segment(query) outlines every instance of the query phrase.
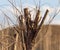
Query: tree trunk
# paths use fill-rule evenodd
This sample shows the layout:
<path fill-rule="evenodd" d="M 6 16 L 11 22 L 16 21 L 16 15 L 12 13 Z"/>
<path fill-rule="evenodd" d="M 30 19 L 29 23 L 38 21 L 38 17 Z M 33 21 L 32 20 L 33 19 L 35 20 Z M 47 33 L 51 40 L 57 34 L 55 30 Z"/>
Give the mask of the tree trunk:
<path fill-rule="evenodd" d="M 26 45 L 26 50 L 32 50 L 32 48 L 31 44 L 27 42 Z"/>

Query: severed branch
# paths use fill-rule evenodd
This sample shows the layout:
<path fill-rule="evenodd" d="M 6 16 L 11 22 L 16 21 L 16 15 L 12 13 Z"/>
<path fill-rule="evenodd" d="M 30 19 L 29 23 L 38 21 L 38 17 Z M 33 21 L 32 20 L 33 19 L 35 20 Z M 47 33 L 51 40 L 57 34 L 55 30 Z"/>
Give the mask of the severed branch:
<path fill-rule="evenodd" d="M 49 11 L 47 9 L 45 13 L 45 14 L 39 26 L 38 27 L 37 25 L 38 29 L 35 28 L 34 32 L 33 41 L 35 39 L 42 26 L 46 18 Z M 33 32 L 33 31 L 32 30 L 32 32 Z"/>
<path fill-rule="evenodd" d="M 39 26 L 38 30 L 40 30 L 42 25 L 43 25 L 44 22 L 46 18 L 49 11 L 50 10 L 46 10 L 45 14 Z"/>

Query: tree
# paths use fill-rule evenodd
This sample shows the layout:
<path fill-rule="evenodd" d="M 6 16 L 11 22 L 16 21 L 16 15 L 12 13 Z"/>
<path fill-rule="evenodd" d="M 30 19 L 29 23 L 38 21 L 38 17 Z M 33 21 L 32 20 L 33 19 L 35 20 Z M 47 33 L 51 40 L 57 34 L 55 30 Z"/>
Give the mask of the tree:
<path fill-rule="evenodd" d="M 40 8 L 36 9 L 36 13 L 35 18 L 33 21 L 31 17 L 32 13 L 31 15 L 30 11 L 28 11 L 29 9 L 28 8 L 24 8 L 23 12 L 25 13 L 22 13 L 22 9 L 20 13 L 19 9 L 17 9 L 17 8 L 12 2 L 8 0 L 11 5 L 16 9 L 16 11 L 18 11 L 20 15 L 18 17 L 16 16 L 18 19 L 18 27 L 16 29 L 16 26 L 6 13 L 4 13 L 1 9 L 1 11 L 7 19 L 8 19 L 15 25 L 14 30 L 16 30 L 17 34 L 15 34 L 16 40 L 16 42 L 18 42 L 18 40 L 21 40 L 22 45 L 22 49 L 24 50 L 24 49 L 28 50 L 32 50 L 32 48 L 34 45 L 34 41 L 39 31 L 40 31 L 43 24 L 48 14 L 49 10 L 47 9 L 42 19 L 40 16 L 40 9 L 38 9 Z M 51 22 L 54 18 L 59 12 L 58 10 L 58 13 L 54 14 L 53 18 L 49 21 L 49 25 Z M 18 43 L 15 43 L 15 50 L 17 50 L 17 45 Z M 39 24 L 39 22 L 40 22 L 40 23 Z M 19 38 L 20 39 L 18 39 L 18 38 Z M 24 45 L 25 45 L 25 46 L 24 47 Z"/>

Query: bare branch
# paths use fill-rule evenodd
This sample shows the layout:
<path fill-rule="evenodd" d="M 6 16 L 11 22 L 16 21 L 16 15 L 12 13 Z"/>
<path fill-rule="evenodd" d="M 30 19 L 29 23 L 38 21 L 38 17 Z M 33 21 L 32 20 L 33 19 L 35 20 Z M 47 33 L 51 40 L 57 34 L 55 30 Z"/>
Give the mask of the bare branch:
<path fill-rule="evenodd" d="M 17 8 L 17 6 L 16 8 L 15 6 L 11 1 L 8 0 L 11 4 L 17 11 L 21 14 L 21 13 Z"/>
<path fill-rule="evenodd" d="M 43 25 L 44 22 L 46 18 L 49 11 L 50 10 L 46 10 L 45 14 L 39 26 L 38 30 L 40 30 L 42 25 Z"/>

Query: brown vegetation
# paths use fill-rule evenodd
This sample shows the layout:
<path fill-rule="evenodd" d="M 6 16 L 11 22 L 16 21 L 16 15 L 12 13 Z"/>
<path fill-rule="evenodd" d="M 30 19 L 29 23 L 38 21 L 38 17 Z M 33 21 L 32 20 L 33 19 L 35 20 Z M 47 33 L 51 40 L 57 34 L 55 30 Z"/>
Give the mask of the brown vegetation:
<path fill-rule="evenodd" d="M 36 39 L 35 39 L 35 44 L 33 48 L 33 50 L 60 50 L 60 40 L 59 39 L 60 39 L 60 31 L 59 30 L 60 30 L 60 26 L 59 25 L 50 25 L 49 28 L 47 32 L 48 33 L 48 36 L 47 35 L 44 37 L 45 34 L 46 34 L 45 31 L 46 31 L 47 26 L 43 26 L 41 31 L 39 31 L 38 36 L 36 37 Z M 9 45 L 11 45 L 11 46 L 9 46 L 9 50 L 13 50 L 14 49 L 15 42 L 14 41 L 13 38 L 15 39 L 15 34 L 16 32 L 13 30 L 13 28 L 10 28 L 9 31 L 8 28 L 3 30 L 3 32 L 7 32 L 8 29 L 8 35 L 9 37 L 13 37 L 13 38 L 8 38 L 8 40 L 9 42 L 8 43 L 9 43 Z M 2 33 L 2 31 L 0 31 L 0 50 L 1 50 L 1 47 L 4 45 L 2 42 L 1 38 L 2 38 L 2 34 L 1 33 Z M 20 50 L 21 49 L 22 50 L 22 49 L 20 45 L 21 45 L 21 43 L 19 44 L 19 42 L 17 43 L 18 46 L 17 48 L 20 48 L 16 50 Z M 8 44 L 5 41 L 7 38 L 5 38 L 6 35 L 7 35 L 6 33 L 4 34 L 4 39 L 3 39 L 5 44 Z M 40 39 L 43 38 L 43 40 Z M 11 40 L 13 40 L 12 42 Z M 8 47 L 5 45 L 5 46 Z M 12 39 L 10 40 L 10 39 Z M 13 43 L 14 42 L 14 43 Z M 13 43 L 13 44 L 12 43 Z M 11 44 L 12 44 L 12 45 Z M 20 46 L 20 47 L 19 47 Z M 5 49 L 4 50 L 5 50 Z"/>

